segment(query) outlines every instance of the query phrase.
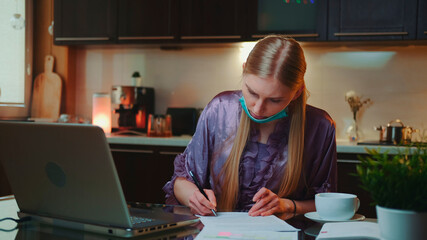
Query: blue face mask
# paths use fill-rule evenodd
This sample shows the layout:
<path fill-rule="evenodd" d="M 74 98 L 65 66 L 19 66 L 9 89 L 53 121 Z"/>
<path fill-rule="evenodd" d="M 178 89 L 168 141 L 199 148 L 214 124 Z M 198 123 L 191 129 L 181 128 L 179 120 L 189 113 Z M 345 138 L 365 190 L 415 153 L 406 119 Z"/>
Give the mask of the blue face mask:
<path fill-rule="evenodd" d="M 274 115 L 264 119 L 257 119 L 251 116 L 247 107 L 246 104 L 244 97 L 242 96 L 239 100 L 242 106 L 242 107 L 251 120 L 258 123 L 264 123 L 268 122 L 288 116 L 287 111 L 288 110 L 287 107 L 280 111 Z"/>

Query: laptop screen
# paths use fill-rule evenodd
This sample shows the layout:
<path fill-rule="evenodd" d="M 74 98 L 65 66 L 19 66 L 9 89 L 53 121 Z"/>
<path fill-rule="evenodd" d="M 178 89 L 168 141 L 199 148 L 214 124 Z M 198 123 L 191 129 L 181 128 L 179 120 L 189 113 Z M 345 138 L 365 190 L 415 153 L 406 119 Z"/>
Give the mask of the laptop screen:
<path fill-rule="evenodd" d="M 22 122 L 0 122 L 0 157 L 19 207 L 22 212 L 54 217 L 83 222 L 122 227 L 131 227 L 129 213 L 112 157 L 105 135 L 101 128 L 92 125 L 74 124 L 40 123 Z"/>

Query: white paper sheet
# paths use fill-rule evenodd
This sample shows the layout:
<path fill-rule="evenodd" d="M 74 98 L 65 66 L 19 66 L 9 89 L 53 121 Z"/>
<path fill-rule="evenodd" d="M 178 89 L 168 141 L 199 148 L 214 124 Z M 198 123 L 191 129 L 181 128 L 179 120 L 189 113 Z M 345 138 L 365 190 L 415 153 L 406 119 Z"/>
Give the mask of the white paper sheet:
<path fill-rule="evenodd" d="M 263 217 L 259 216 L 253 217 L 254 216 L 249 216 L 247 212 L 219 212 L 217 216 L 199 216 L 203 224 L 207 227 L 215 227 L 219 229 L 223 229 L 240 230 L 244 231 L 248 230 L 257 231 L 255 230 L 272 231 L 298 231 L 298 230 L 284 221 L 273 215 Z"/>
<path fill-rule="evenodd" d="M 253 239 L 260 240 L 298 240 L 298 232 L 294 231 L 295 232 L 285 232 L 263 231 L 246 231 L 242 232 L 240 231 L 221 231 L 217 229 L 213 228 L 204 228 L 197 236 L 195 240 L 223 239 L 228 240 L 255 240 Z"/>
<path fill-rule="evenodd" d="M 204 226 L 200 234 L 198 234 L 196 239 L 200 240 L 205 239 L 214 239 L 216 238 L 229 239 L 298 239 L 298 231 L 300 230 L 293 227 L 284 221 L 273 215 L 264 217 L 259 216 L 255 217 L 250 216 L 245 212 L 219 212 L 217 216 L 199 216 Z"/>

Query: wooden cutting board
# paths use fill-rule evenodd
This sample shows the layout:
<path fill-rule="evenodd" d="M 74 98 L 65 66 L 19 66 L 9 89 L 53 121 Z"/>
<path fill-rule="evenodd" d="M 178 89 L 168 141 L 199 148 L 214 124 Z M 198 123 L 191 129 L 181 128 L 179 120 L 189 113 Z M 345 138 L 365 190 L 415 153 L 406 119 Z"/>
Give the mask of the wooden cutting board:
<path fill-rule="evenodd" d="M 54 61 L 54 57 L 48 54 L 45 58 L 44 72 L 38 75 L 35 79 L 33 85 L 33 90 L 31 112 L 31 117 L 34 118 L 58 119 L 60 110 L 62 87 L 62 81 L 58 74 L 53 72 Z"/>

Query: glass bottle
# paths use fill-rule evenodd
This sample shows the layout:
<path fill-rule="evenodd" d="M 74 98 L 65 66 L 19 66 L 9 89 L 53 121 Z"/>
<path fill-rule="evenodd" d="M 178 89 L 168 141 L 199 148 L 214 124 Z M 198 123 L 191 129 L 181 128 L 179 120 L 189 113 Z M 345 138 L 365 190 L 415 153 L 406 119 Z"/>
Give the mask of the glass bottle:
<path fill-rule="evenodd" d="M 354 118 L 353 120 L 349 127 L 348 127 L 346 132 L 350 142 L 355 143 L 359 140 L 359 138 L 357 122 Z"/>
<path fill-rule="evenodd" d="M 357 112 L 353 112 L 353 119 L 349 127 L 347 128 L 346 133 L 351 143 L 357 143 L 362 137 L 363 139 L 363 134 L 358 125 L 357 118 Z"/>

